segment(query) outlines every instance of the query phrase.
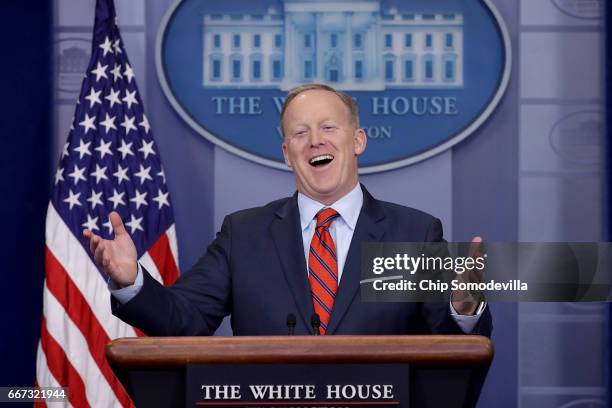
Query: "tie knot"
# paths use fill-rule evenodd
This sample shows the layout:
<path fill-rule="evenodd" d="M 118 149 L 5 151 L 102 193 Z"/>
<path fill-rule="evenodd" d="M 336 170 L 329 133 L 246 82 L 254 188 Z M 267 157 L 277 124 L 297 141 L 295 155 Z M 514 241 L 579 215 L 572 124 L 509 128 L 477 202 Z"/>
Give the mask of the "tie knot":
<path fill-rule="evenodd" d="M 340 214 L 332 208 L 328 207 L 318 212 L 316 216 L 317 228 L 328 228 L 331 224 Z"/>

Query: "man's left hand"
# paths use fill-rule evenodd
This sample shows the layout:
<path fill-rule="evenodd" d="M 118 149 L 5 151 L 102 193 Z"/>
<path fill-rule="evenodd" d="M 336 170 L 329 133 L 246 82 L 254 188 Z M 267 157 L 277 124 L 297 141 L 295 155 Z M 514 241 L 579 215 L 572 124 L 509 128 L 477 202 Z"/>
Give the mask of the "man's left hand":
<path fill-rule="evenodd" d="M 474 315 L 482 299 L 482 294 L 478 292 L 473 292 L 465 290 L 457 290 L 452 292 L 451 297 L 453 307 L 458 314 L 465 315 Z M 482 282 L 484 275 L 484 270 L 478 271 L 474 269 L 470 269 L 461 274 L 457 274 L 457 279 L 461 282 Z M 469 247 L 468 256 L 472 258 L 481 257 L 480 247 L 483 239 L 479 236 L 475 236 L 472 240 Z"/>

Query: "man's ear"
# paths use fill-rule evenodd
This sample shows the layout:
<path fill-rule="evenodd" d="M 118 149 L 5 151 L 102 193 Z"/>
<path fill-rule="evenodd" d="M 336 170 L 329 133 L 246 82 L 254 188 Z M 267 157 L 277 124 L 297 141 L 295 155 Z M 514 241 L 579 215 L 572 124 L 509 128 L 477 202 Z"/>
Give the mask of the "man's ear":
<path fill-rule="evenodd" d="M 365 132 L 362 128 L 359 128 L 355 130 L 354 135 L 354 147 L 355 155 L 357 156 L 361 155 L 364 151 L 366 147 L 367 143 L 367 136 Z"/>
<path fill-rule="evenodd" d="M 282 150 L 285 164 L 289 167 L 292 168 L 292 165 L 289 157 L 287 143 L 286 145 L 286 141 L 284 138 L 282 145 Z"/>

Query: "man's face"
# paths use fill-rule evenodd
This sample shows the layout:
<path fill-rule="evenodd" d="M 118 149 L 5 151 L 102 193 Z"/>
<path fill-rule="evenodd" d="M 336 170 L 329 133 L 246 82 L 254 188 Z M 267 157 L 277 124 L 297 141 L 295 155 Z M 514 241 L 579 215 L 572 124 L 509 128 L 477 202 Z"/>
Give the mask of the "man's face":
<path fill-rule="evenodd" d="M 367 142 L 365 132 L 357 127 L 350 119 L 349 110 L 338 96 L 331 92 L 323 90 L 308 90 L 300 94 L 292 100 L 286 110 L 282 125 L 285 137 L 282 147 L 286 165 L 293 169 L 298 191 L 319 202 L 329 205 L 346 195 L 356 185 L 358 178 L 357 158 L 364 150 Z"/>

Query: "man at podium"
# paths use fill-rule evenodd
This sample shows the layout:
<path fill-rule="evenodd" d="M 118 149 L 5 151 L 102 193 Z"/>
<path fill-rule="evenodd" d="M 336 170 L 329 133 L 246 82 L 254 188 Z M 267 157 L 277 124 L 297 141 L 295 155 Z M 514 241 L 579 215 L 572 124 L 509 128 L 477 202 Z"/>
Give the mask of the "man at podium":
<path fill-rule="evenodd" d="M 111 213 L 110 218 L 115 234 L 115 240 L 105 240 L 88 230 L 84 232 L 96 261 L 110 277 L 112 313 L 150 335 L 212 335 L 226 315 L 230 315 L 234 335 L 287 335 L 287 316 L 297 316 L 291 323 L 295 334 L 390 334 L 432 333 L 437 334 L 469 333 L 490 336 L 492 328 L 491 316 L 485 302 L 467 296 L 451 302 L 377 303 L 362 302 L 359 289 L 360 273 L 360 243 L 369 241 L 410 242 L 434 242 L 444 240 L 441 221 L 425 212 L 374 199 L 358 179 L 358 158 L 366 148 L 367 140 L 364 130 L 360 128 L 357 107 L 352 97 L 325 85 L 307 84 L 290 91 L 281 112 L 282 146 L 285 162 L 293 171 L 297 191 L 292 197 L 280 199 L 261 207 L 244 210 L 227 216 L 216 238 L 195 265 L 168 288 L 161 286 L 137 261 L 136 249 L 118 214 Z"/>

